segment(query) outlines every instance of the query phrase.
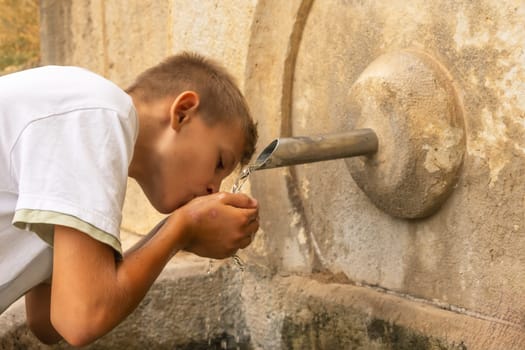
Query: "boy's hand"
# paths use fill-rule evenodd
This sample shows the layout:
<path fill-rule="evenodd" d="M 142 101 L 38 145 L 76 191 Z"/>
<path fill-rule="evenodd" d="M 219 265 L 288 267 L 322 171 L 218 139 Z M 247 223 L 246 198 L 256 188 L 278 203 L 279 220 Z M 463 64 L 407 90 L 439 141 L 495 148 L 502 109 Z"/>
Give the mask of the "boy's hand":
<path fill-rule="evenodd" d="M 256 200 L 244 194 L 218 193 L 196 198 L 177 210 L 172 216 L 182 220 L 185 240 L 184 250 L 195 253 L 200 256 L 221 259 L 233 255 L 236 251 L 249 245 L 259 227 L 258 204 Z"/>

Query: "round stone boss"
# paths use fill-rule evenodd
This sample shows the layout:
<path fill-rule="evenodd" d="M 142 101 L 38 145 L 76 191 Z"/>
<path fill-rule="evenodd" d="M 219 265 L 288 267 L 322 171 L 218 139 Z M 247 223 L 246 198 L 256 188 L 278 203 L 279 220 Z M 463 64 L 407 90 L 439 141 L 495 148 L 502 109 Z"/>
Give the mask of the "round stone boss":
<path fill-rule="evenodd" d="M 379 149 L 374 155 L 346 159 L 346 164 L 354 180 L 376 206 L 393 216 L 403 218 L 421 218 L 429 216 L 438 210 L 452 191 L 458 179 L 465 151 L 465 134 L 461 103 L 453 84 L 452 77 L 440 63 L 426 53 L 410 50 L 403 50 L 382 55 L 370 64 L 362 73 L 349 90 L 348 103 L 352 128 L 371 128 L 376 132 L 379 140 Z"/>

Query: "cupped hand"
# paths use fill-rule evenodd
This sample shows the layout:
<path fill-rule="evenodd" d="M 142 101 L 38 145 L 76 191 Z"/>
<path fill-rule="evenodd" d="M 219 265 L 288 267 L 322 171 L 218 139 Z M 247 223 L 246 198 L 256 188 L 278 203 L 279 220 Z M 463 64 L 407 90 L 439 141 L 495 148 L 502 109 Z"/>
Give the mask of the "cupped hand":
<path fill-rule="evenodd" d="M 185 242 L 184 249 L 200 256 L 221 259 L 233 255 L 236 251 L 249 245 L 259 227 L 258 204 L 256 200 L 242 193 L 236 194 L 222 192 L 196 198 L 177 210 L 175 214 L 183 218 Z"/>

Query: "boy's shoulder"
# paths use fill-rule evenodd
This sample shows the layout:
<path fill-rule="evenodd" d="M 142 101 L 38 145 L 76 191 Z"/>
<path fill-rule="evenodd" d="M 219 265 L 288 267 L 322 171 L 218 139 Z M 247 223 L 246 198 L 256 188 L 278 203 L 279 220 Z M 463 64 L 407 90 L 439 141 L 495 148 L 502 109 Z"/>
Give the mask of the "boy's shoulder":
<path fill-rule="evenodd" d="M 89 108 L 94 107 L 107 108 L 121 110 L 122 108 L 127 109 L 131 104 L 131 99 L 128 94 L 113 82 L 98 74 L 84 68 L 73 66 L 65 66 L 50 65 L 30 69 L 4 76 L 0 80 L 0 92 L 3 86 L 14 94 L 17 90 L 25 92 L 23 96 L 31 96 L 38 100 L 53 102 L 66 108 L 71 104 L 70 108 L 81 107 Z"/>
<path fill-rule="evenodd" d="M 48 83 L 52 81 L 55 85 L 60 85 L 65 82 L 69 83 L 76 82 L 96 83 L 100 84 L 111 83 L 110 81 L 98 74 L 82 67 L 70 66 L 46 65 L 47 66 L 36 67 L 2 76 L 0 79 L 0 83 L 5 84 L 23 84 L 28 81 L 32 81 L 37 84 L 42 83 Z M 79 86 L 70 86 L 71 89 Z"/>

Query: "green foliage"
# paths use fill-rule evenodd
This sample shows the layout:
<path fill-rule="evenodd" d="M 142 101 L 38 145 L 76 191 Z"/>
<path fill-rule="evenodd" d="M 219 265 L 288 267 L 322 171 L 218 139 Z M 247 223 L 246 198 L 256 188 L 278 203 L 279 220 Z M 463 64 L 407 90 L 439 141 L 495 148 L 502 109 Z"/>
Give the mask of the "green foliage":
<path fill-rule="evenodd" d="M 39 38 L 39 0 L 0 0 L 0 75 L 6 73 L 38 65 L 40 57 Z"/>

